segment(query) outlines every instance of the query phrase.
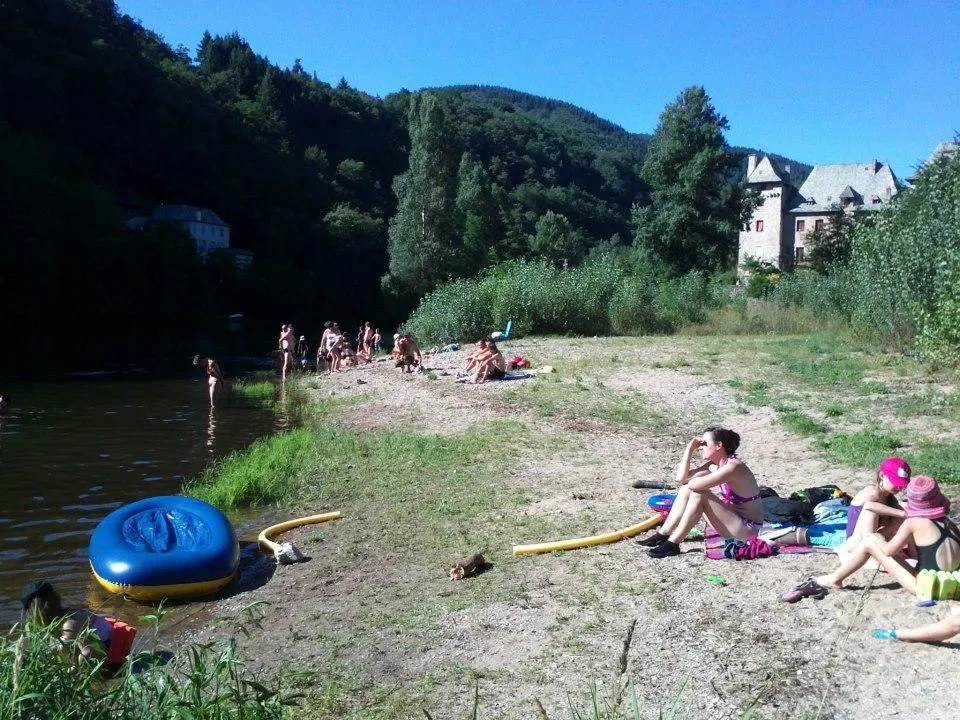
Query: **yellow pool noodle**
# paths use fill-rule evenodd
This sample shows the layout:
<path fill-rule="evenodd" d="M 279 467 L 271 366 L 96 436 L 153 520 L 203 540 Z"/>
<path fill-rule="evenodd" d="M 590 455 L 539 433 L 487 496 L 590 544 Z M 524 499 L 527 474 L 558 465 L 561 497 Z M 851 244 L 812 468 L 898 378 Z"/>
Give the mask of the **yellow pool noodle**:
<path fill-rule="evenodd" d="M 280 545 L 269 538 L 275 536 L 294 528 L 306 525 L 320 523 L 342 518 L 342 513 L 339 511 L 332 512 L 300 518 L 283 522 L 270 526 L 259 533 L 258 538 L 258 543 L 265 552 L 276 553 L 280 550 Z"/>
<path fill-rule="evenodd" d="M 637 535 L 660 524 L 664 518 L 657 514 L 639 523 L 624 529 L 604 534 L 581 538 L 564 540 L 537 544 L 519 545 L 513 547 L 513 554 L 517 556 L 575 549 L 614 542 Z"/>

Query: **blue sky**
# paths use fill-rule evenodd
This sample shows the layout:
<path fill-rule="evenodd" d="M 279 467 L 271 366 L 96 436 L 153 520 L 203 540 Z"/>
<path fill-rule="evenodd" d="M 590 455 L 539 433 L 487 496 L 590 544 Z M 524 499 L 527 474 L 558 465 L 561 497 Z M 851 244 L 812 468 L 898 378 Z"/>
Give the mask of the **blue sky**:
<path fill-rule="evenodd" d="M 286 68 L 298 57 L 307 71 L 334 85 L 344 76 L 353 87 L 381 97 L 398 90 L 457 84 L 499 85 L 573 103 L 635 132 L 654 132 L 662 108 L 689 85 L 704 85 L 718 111 L 729 119 L 728 143 L 756 147 L 811 164 L 880 160 L 889 162 L 901 179 L 940 143 L 960 131 L 960 3 L 949 0 L 846 2 L 664 1 L 430 0 L 229 0 L 118 0 L 118 7 L 175 46 L 182 43 L 194 52 L 205 29 L 216 35 L 237 31 L 257 53 Z"/>

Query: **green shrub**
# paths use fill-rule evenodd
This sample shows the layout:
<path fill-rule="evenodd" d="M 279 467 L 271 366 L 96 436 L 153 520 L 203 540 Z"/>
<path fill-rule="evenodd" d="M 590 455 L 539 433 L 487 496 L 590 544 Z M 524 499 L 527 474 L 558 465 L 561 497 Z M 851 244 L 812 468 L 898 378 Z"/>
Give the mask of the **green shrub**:
<path fill-rule="evenodd" d="M 478 278 L 454 281 L 439 287 L 424 298 L 407 323 L 407 327 L 422 343 L 433 344 L 472 340 L 512 321 L 515 334 L 578 334 L 582 335 L 635 334 L 673 331 L 687 324 L 702 321 L 711 307 L 715 307 L 727 300 L 727 290 L 712 285 L 703 273 L 693 272 L 681 278 L 666 280 L 663 270 L 649 263 L 608 254 L 591 257 L 579 268 L 560 269 L 547 262 L 514 261 L 499 265 Z"/>
<path fill-rule="evenodd" d="M 657 287 L 651 285 L 647 279 L 627 276 L 619 285 L 610 301 L 608 311 L 608 322 L 613 333 L 620 335 L 636 335 L 661 332 L 666 330 L 655 307 Z"/>
<path fill-rule="evenodd" d="M 692 271 L 681 278 L 669 280 L 661 284 L 657 300 L 659 314 L 664 325 L 674 331 L 686 325 L 703 322 L 714 300 L 705 275 L 700 271 Z"/>
<path fill-rule="evenodd" d="M 960 364 L 960 201 L 960 153 L 922 169 L 912 190 L 905 191 L 891 207 L 879 213 L 875 221 L 856 225 L 853 238 L 853 254 L 847 279 L 854 320 L 881 333 L 887 340 L 898 347 L 905 347 L 916 341 L 920 349 L 936 360 L 952 365 Z"/>

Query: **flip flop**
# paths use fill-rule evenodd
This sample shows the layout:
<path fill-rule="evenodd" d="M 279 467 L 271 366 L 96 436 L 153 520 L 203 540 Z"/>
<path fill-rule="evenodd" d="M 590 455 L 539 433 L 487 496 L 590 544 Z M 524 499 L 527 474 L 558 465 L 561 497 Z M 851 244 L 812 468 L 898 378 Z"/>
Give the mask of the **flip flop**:
<path fill-rule="evenodd" d="M 781 601 L 789 603 L 795 603 L 807 596 L 816 599 L 822 599 L 826 596 L 828 592 L 826 588 L 817 583 L 815 579 L 811 577 L 803 581 L 793 588 L 785 593 L 781 596 Z"/>

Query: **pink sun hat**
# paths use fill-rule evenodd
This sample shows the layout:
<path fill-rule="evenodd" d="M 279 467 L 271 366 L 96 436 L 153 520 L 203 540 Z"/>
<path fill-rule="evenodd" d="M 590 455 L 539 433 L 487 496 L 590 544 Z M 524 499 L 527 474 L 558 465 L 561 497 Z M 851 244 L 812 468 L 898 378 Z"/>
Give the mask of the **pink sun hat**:
<path fill-rule="evenodd" d="M 907 487 L 911 477 L 911 470 L 909 464 L 903 459 L 899 457 L 889 457 L 880 464 L 878 471 L 878 475 L 882 475 L 896 488 L 901 490 Z"/>
<path fill-rule="evenodd" d="M 945 497 L 936 481 L 932 477 L 920 475 L 913 478 L 907 488 L 907 500 L 906 513 L 908 517 L 919 517 L 931 519 L 938 519 L 948 515 L 950 507 L 950 501 Z"/>

